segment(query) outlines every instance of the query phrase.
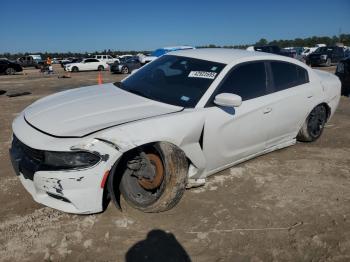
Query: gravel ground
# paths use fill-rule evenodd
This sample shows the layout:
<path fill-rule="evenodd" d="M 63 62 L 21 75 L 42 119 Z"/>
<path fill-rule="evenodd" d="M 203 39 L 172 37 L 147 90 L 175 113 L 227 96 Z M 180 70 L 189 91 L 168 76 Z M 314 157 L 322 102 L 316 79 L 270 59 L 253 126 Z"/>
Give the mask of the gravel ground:
<path fill-rule="evenodd" d="M 0 76 L 0 88 L 10 93 L 15 92 L 30 91 L 30 95 L 10 98 L 5 95 L 0 96 L 1 113 L 0 118 L 0 261 L 191 261 L 350 261 L 350 100 L 343 97 L 333 119 L 328 123 L 322 136 L 317 142 L 308 144 L 298 143 L 294 146 L 262 156 L 221 172 L 211 177 L 205 186 L 186 191 L 182 201 L 172 210 L 158 214 L 145 214 L 128 207 L 124 203 L 124 211 L 120 212 L 111 203 L 104 213 L 93 215 L 73 215 L 60 212 L 35 203 L 19 182 L 11 167 L 8 155 L 11 133 L 11 123 L 16 115 L 27 106 L 39 98 L 58 91 L 97 83 L 97 72 L 91 72 L 72 74 L 70 78 L 57 78 L 58 74 L 63 75 L 62 69 L 55 67 L 57 74 L 50 76 L 43 75 L 32 69 L 25 70 L 23 74 L 12 76 Z M 112 75 L 108 72 L 102 72 L 104 82 L 120 81 L 124 75 Z M 336 68 L 332 67 L 327 69 L 332 72 Z"/>

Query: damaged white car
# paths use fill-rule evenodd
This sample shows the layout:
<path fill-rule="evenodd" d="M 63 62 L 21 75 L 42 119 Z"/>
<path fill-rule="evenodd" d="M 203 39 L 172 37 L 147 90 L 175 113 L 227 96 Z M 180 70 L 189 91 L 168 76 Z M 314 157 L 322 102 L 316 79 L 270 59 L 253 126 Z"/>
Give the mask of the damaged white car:
<path fill-rule="evenodd" d="M 296 140 L 309 142 L 316 140 L 322 133 L 325 124 L 335 112 L 340 96 L 340 82 L 336 76 L 312 69 L 294 59 L 266 53 L 224 49 L 197 49 L 174 52 L 163 56 L 142 68 L 119 83 L 79 88 L 55 94 L 39 100 L 25 109 L 13 122 L 13 140 L 10 152 L 14 168 L 21 182 L 37 202 L 69 213 L 94 213 L 104 211 L 110 199 L 118 206 L 120 195 L 133 207 L 146 212 L 158 212 L 168 210 L 178 203 L 187 187 L 203 184 L 208 176 L 238 163 L 268 152 L 295 144 Z"/>

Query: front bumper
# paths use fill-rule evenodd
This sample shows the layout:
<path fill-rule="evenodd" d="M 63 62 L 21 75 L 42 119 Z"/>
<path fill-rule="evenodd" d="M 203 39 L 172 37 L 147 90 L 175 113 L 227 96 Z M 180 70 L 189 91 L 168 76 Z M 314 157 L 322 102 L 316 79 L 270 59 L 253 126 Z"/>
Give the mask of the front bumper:
<path fill-rule="evenodd" d="M 32 196 L 35 201 L 50 207 L 70 213 L 83 214 L 97 213 L 103 211 L 103 194 L 104 190 L 102 181 L 105 181 L 105 176 L 122 154 L 114 148 L 107 144 L 99 141 L 88 143 L 87 147 L 92 151 L 103 152 L 105 157 L 95 166 L 83 169 L 55 170 L 46 171 L 40 169 L 40 150 L 29 147 L 24 150 L 19 149 L 15 144 L 21 141 L 14 137 L 10 151 L 11 162 L 18 177 L 25 188 Z M 84 148 L 86 151 L 88 148 Z"/>

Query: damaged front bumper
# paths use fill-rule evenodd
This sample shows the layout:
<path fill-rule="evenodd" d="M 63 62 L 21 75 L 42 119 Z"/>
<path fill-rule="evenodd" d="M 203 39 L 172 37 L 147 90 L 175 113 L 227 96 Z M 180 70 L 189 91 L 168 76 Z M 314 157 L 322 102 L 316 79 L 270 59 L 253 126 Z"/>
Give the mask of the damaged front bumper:
<path fill-rule="evenodd" d="M 34 149 L 28 146 L 23 150 L 16 144 L 23 143 L 14 136 L 10 152 L 11 160 L 16 174 L 25 188 L 32 196 L 35 201 L 50 207 L 70 213 L 82 214 L 97 213 L 103 211 L 103 199 L 106 177 L 117 159 L 123 154 L 109 145 L 103 142 L 96 140 L 86 146 L 85 150 L 89 149 L 98 152 L 104 152 L 108 157 L 102 158 L 100 162 L 91 167 L 80 169 L 52 170 L 41 170 L 40 166 L 42 161 L 40 153 L 41 150 Z"/>

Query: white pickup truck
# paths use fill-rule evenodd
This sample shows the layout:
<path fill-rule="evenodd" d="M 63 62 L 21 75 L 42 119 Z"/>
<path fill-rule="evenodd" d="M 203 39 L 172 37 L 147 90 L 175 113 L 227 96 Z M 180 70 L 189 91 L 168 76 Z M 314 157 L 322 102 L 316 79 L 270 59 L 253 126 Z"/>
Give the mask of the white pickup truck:
<path fill-rule="evenodd" d="M 114 58 L 110 55 L 96 55 L 92 57 L 95 59 L 97 59 L 108 64 L 112 64 L 116 61 L 118 61 L 118 59 L 116 58 Z"/>

